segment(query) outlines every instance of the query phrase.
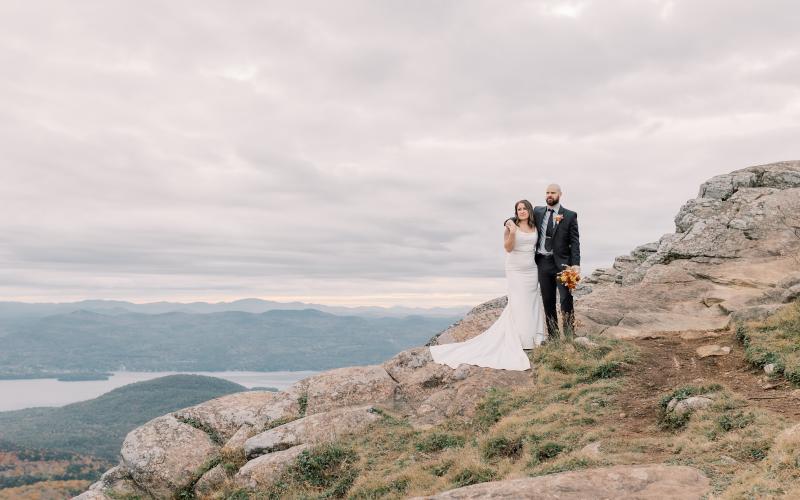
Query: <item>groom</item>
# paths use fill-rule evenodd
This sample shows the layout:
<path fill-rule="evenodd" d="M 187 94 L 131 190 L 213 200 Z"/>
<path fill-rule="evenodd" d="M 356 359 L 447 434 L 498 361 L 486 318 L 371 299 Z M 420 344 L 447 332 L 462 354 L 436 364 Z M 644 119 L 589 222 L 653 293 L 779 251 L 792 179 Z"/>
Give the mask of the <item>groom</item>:
<path fill-rule="evenodd" d="M 539 236 L 536 248 L 535 259 L 538 269 L 538 276 L 548 330 L 549 338 L 554 339 L 560 335 L 557 321 L 556 300 L 556 289 L 560 297 L 564 335 L 571 335 L 574 329 L 574 317 L 573 298 L 569 289 L 557 281 L 557 274 L 568 267 L 572 267 L 579 272 L 580 258 L 579 232 L 576 212 L 566 209 L 560 205 L 561 189 L 558 184 L 552 184 L 547 187 L 545 196 L 546 206 L 536 206 L 533 213 Z"/>

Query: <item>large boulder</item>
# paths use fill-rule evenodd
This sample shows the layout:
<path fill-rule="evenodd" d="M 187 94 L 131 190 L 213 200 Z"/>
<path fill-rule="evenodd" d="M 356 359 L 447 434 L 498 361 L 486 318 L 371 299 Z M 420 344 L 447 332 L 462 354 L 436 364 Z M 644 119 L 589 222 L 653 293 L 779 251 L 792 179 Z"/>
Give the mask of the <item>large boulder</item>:
<path fill-rule="evenodd" d="M 710 490 L 710 480 L 699 470 L 691 467 L 664 465 L 627 465 L 567 472 L 530 478 L 482 483 L 452 490 L 424 498 L 441 500 L 450 499 L 490 499 L 494 498 L 552 500 L 576 500 L 608 498 L 637 500 L 642 499 L 664 499 L 687 500 L 703 498 Z"/>
<path fill-rule="evenodd" d="M 485 398 L 487 389 L 491 387 L 499 388 L 519 386 L 533 383 L 534 377 L 533 371 L 496 370 L 464 364 L 455 369 L 433 362 L 428 346 L 403 351 L 384 363 L 384 368 L 398 384 L 395 395 L 394 408 L 408 418 L 412 424 L 421 427 L 428 427 L 455 416 L 472 417 L 478 403 Z M 471 334 L 481 333 L 474 329 Z"/>
<path fill-rule="evenodd" d="M 496 321 L 500 313 L 507 303 L 507 297 L 504 296 L 488 301 L 477 306 L 470 310 L 464 318 L 431 339 L 427 345 L 438 345 L 467 340 L 483 332 Z"/>
<path fill-rule="evenodd" d="M 177 490 L 191 485 L 205 463 L 217 453 L 218 447 L 206 433 L 176 419 L 169 414 L 152 420 L 130 432 L 124 440 L 121 451 L 122 465 L 130 474 L 134 482 L 156 498 L 170 498 Z"/>
<path fill-rule="evenodd" d="M 267 453 L 284 450 L 302 444 L 314 444 L 333 441 L 343 434 L 360 432 L 371 423 L 380 418 L 370 405 L 357 407 L 339 409 L 312 415 L 293 421 L 258 434 L 248 439 L 245 443 L 244 450 L 247 457 L 253 457 Z"/>
<path fill-rule="evenodd" d="M 296 397 L 291 394 L 282 392 L 258 391 L 249 391 L 224 396 L 187 408 L 174 412 L 173 416 L 180 420 L 199 423 L 207 428 L 214 429 L 223 440 L 228 440 L 245 424 L 255 427 L 261 427 L 270 421 L 287 418 L 292 418 L 299 415 L 299 405 Z"/>
<path fill-rule="evenodd" d="M 389 375 L 383 367 L 378 365 L 341 368 L 328 371 L 302 380 L 293 385 L 288 392 L 295 394 L 304 401 L 306 414 L 318 413 L 341 407 L 392 400 L 397 383 Z"/>
<path fill-rule="evenodd" d="M 273 483 L 292 462 L 304 451 L 310 448 L 310 445 L 302 444 L 288 449 L 260 456 L 248 462 L 240 469 L 234 477 L 234 481 L 237 486 L 251 489 L 266 488 Z"/>

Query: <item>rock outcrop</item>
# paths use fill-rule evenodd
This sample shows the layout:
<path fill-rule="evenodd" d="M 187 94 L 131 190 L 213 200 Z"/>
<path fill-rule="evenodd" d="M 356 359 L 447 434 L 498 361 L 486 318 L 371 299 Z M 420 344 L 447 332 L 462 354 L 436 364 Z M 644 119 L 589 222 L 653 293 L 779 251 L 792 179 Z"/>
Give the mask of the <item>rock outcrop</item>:
<path fill-rule="evenodd" d="M 422 429 L 454 417 L 471 417 L 489 388 L 515 387 L 535 383 L 535 373 L 488 369 L 463 365 L 456 369 L 433 363 L 427 346 L 401 352 L 381 365 L 334 369 L 300 381 L 287 390 L 278 393 L 255 391 L 225 396 L 157 418 L 130 432 L 123 443 L 121 462 L 78 499 L 104 499 L 121 497 L 170 498 L 184 491 L 204 495 L 228 481 L 245 488 L 266 488 L 303 451 L 353 432 L 366 432 L 385 410 Z M 611 268 L 598 270 L 586 279 L 575 303 L 580 333 L 626 338 L 680 332 L 681 338 L 702 331 L 727 329 L 731 322 L 763 318 L 800 295 L 800 162 L 784 162 L 745 169 L 715 177 L 702 185 L 698 197 L 686 203 L 676 217 L 676 232 L 634 249 L 629 255 L 618 257 Z M 526 479 L 481 484 L 440 494 L 433 498 L 534 498 L 573 498 L 599 497 L 630 498 L 699 498 L 708 492 L 708 479 L 695 469 L 662 465 L 600 468 Z M 480 333 L 493 323 L 507 302 L 503 297 L 477 306 L 464 319 L 432 339 L 430 344 L 463 341 Z M 714 396 L 703 395 L 672 403 L 669 412 L 689 412 L 709 405 Z M 220 466 L 222 457 L 234 457 L 241 467 L 227 468 Z M 586 337 L 578 342 L 586 349 L 594 349 L 594 342 Z M 710 355 L 725 355 L 724 348 L 711 345 Z"/>
<path fill-rule="evenodd" d="M 574 500 L 594 498 L 635 499 L 665 499 L 686 500 L 703 498 L 710 488 L 709 479 L 699 470 L 684 466 L 654 465 L 642 466 L 619 466 L 568 472 L 530 478 L 482 483 L 445 492 L 425 498 L 440 500 L 456 500 L 502 498 L 548 500 Z"/>

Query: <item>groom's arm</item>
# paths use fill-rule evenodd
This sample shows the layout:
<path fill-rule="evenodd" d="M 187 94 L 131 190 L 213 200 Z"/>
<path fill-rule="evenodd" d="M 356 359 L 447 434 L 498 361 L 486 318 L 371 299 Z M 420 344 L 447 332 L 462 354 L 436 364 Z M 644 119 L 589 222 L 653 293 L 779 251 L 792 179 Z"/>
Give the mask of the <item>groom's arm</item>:
<path fill-rule="evenodd" d="M 570 249 L 570 263 L 574 266 L 580 266 L 580 253 L 579 230 L 578 226 L 577 213 L 575 213 L 575 217 L 570 225 L 569 231 Z"/>

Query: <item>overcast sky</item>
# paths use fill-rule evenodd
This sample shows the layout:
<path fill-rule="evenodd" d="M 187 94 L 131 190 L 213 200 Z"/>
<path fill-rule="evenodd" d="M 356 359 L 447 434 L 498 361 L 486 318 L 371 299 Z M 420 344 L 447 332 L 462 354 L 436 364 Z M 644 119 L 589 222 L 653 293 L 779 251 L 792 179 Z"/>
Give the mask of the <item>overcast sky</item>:
<path fill-rule="evenodd" d="M 548 182 L 562 183 L 564 206 L 579 212 L 584 272 L 610 265 L 614 257 L 674 230 L 673 216 L 706 178 L 747 166 L 800 158 L 800 3 L 795 0 L 395 1 L 0 1 L 0 275 L 0 300 L 49 301 L 107 298 L 147 301 L 228 300 L 247 297 L 354 305 L 471 305 L 504 293 L 502 223 L 520 197 L 541 205 Z"/>

